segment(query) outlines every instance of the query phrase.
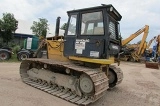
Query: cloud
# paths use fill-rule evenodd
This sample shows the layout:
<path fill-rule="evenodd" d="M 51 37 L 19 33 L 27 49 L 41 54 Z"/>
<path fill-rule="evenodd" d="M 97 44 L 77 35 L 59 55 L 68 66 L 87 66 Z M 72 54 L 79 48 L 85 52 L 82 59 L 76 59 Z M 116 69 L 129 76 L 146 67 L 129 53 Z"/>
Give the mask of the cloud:
<path fill-rule="evenodd" d="M 0 6 L 1 8 L 0 12 L 1 14 L 3 13 L 7 13 L 5 12 L 9 13 L 13 13 L 15 16 L 15 18 L 27 20 L 28 19 L 32 19 L 30 18 L 34 17 L 34 12 L 30 12 L 35 10 L 33 8 L 29 3 L 28 3 L 24 0 L 11 0 L 13 1 L 9 0 L 1 0 Z"/>
<path fill-rule="evenodd" d="M 148 25 L 150 26 L 148 38 L 147 40 L 151 39 L 152 37 L 157 35 L 160 34 L 160 26 L 159 22 L 160 16 L 160 5 L 159 7 L 160 1 L 158 0 L 149 0 L 145 1 L 135 0 L 107 0 L 69 0 L 70 1 L 62 0 L 11 0 L 1 0 L 0 5 L 1 8 L 0 13 L 1 14 L 5 12 L 10 12 L 14 14 L 17 19 L 19 19 L 29 21 L 33 21 L 38 19 L 39 18 L 44 18 L 48 19 L 49 23 L 51 26 L 55 25 L 56 19 L 57 16 L 61 16 L 61 25 L 66 22 L 68 17 L 66 11 L 76 9 L 98 6 L 102 4 L 112 4 L 119 12 L 122 16 L 122 19 L 120 23 L 121 27 L 121 33 L 124 39 L 130 35 L 147 24 Z M 137 42 L 137 41 L 142 38 L 138 38 L 135 42 Z"/>

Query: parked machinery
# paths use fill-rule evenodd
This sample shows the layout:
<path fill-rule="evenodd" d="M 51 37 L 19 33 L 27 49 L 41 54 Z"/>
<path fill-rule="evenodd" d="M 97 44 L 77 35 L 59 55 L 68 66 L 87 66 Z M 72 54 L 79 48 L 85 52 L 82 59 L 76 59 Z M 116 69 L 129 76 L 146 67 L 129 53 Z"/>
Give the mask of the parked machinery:
<path fill-rule="evenodd" d="M 45 40 L 41 40 L 41 42 L 38 37 L 34 36 L 32 37 L 34 38 L 28 38 L 24 40 L 24 46 L 22 50 L 21 48 L 20 52 L 19 50 L 17 54 L 17 58 L 20 62 L 21 61 L 27 58 L 38 58 L 36 57 L 41 58 L 43 53 L 42 49 L 45 48 L 45 44 L 46 44 Z"/>
<path fill-rule="evenodd" d="M 157 42 L 157 51 L 159 57 L 160 55 L 160 36 L 159 34 L 156 40 Z"/>
<path fill-rule="evenodd" d="M 145 64 L 147 68 L 150 68 L 159 69 L 160 65 L 159 67 L 160 63 L 160 36 L 159 34 L 156 38 L 156 44 L 153 46 L 152 53 L 149 54 L 151 55 L 146 55 L 146 63 Z"/>
<path fill-rule="evenodd" d="M 14 54 L 12 51 L 12 49 L 8 47 L 3 47 L 1 48 L 0 49 L 0 61 L 2 61 L 7 60 L 11 58 L 12 54 Z"/>
<path fill-rule="evenodd" d="M 145 58 L 146 57 L 150 57 L 148 58 L 152 57 L 152 54 L 153 48 L 150 48 L 151 45 L 153 41 L 155 41 L 157 37 L 156 36 L 152 38 L 147 45 L 146 49 L 144 53 Z M 147 61 L 147 58 L 146 59 Z"/>
<path fill-rule="evenodd" d="M 67 28 L 65 32 L 65 36 L 59 36 L 58 32 L 54 37 L 46 39 L 47 45 L 48 55 L 48 59 L 40 59 L 36 58 L 23 60 L 20 66 L 20 74 L 23 82 L 37 88 L 56 96 L 68 101 L 81 105 L 86 105 L 94 102 L 103 96 L 107 90 L 107 89 L 112 88 L 122 82 L 123 76 L 122 70 L 115 65 L 111 65 L 119 60 L 118 59 L 121 47 L 121 37 L 119 34 L 119 22 L 122 17 L 115 8 L 111 5 L 104 5 L 95 7 L 76 10 L 68 11 L 68 15 L 69 19 L 68 18 Z M 60 27 L 56 26 L 56 29 Z M 59 23 L 59 21 L 56 22 Z"/>
<path fill-rule="evenodd" d="M 152 43 L 157 37 L 155 35 L 149 42 L 146 48 L 148 50 L 150 47 Z"/>
<path fill-rule="evenodd" d="M 147 25 L 144 26 L 144 27 L 140 29 L 136 32 L 133 34 L 132 34 L 127 38 L 123 40 L 122 41 L 122 45 L 123 47 L 121 57 L 120 55 L 121 60 L 130 61 L 140 61 L 142 55 L 147 47 L 147 44 L 146 39 L 148 35 L 149 26 Z M 131 44 L 127 45 L 128 43 L 141 34 L 144 33 L 141 41 L 137 44 Z"/>

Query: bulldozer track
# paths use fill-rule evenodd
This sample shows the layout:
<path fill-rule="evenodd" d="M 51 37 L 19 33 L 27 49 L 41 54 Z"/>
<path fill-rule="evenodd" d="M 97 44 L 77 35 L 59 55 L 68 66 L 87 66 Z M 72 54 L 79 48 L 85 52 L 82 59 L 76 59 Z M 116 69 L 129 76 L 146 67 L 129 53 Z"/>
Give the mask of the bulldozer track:
<path fill-rule="evenodd" d="M 109 87 L 112 88 L 121 83 L 123 79 L 123 73 L 121 69 L 116 67 L 117 66 L 112 65 L 108 66 L 113 70 L 114 70 L 114 71 L 117 76 L 117 80 L 114 85 L 113 87 Z"/>
<path fill-rule="evenodd" d="M 90 104 L 94 102 L 103 96 L 109 87 L 109 84 L 108 79 L 105 73 L 105 72 L 100 71 L 100 69 L 99 68 L 93 69 L 81 66 L 76 65 L 72 63 L 66 62 L 55 61 L 50 59 L 25 59 L 27 60 L 23 60 L 20 67 L 20 73 L 22 81 L 27 84 L 34 87 L 46 92 L 52 95 L 56 96 L 65 100 L 71 102 L 75 104 L 82 105 L 86 105 Z M 90 96 L 83 95 L 81 96 L 77 95 L 76 93 L 71 91 L 70 89 L 66 89 L 65 87 L 59 86 L 55 84 L 51 84 L 46 82 L 48 81 L 43 81 L 39 79 L 37 80 L 31 79 L 27 73 L 27 72 L 29 69 L 31 63 L 37 63 L 43 65 L 45 64 L 55 66 L 68 68 L 76 71 L 79 72 L 87 74 L 91 79 L 94 85 L 94 94 Z M 110 68 L 112 68 L 118 76 L 117 77 L 117 81 L 115 85 L 119 84 L 122 81 L 123 75 L 122 71 L 114 66 L 110 66 Z"/>

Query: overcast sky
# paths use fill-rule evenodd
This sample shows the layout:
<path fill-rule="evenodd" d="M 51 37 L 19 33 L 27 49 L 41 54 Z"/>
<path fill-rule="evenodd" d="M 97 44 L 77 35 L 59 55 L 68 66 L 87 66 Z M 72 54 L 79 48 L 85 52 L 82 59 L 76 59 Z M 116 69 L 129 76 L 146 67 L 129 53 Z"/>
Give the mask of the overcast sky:
<path fill-rule="evenodd" d="M 147 24 L 150 28 L 149 31 L 148 40 L 159 34 L 160 34 L 160 0 L 0 0 L 0 8 L 1 6 L 0 12 L 0 16 L 2 16 L 2 13 L 6 12 L 14 14 L 16 19 L 25 21 L 32 24 L 33 21 L 37 21 L 38 18 L 46 18 L 49 22 L 50 26 L 51 26 L 55 25 L 55 21 L 57 16 L 61 16 L 61 24 L 65 23 L 66 22 L 68 17 L 67 16 L 66 11 L 76 9 L 84 8 L 89 7 L 98 6 L 102 4 L 112 4 L 119 12 L 122 16 L 122 20 L 120 22 L 121 30 L 121 34 L 123 38 L 125 38 L 138 30 Z M 141 35 L 140 37 L 136 38 L 133 42 L 137 42 L 141 39 Z"/>

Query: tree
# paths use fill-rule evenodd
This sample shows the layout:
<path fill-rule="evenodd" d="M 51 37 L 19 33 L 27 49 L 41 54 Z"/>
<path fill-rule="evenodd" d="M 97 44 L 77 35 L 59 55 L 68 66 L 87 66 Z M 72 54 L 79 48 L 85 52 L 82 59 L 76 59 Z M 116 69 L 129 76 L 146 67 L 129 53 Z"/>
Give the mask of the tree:
<path fill-rule="evenodd" d="M 67 23 L 64 23 L 61 27 L 61 29 L 66 30 L 67 26 Z"/>
<path fill-rule="evenodd" d="M 48 28 L 49 30 L 48 26 L 47 22 L 48 24 L 48 20 L 43 18 L 39 18 L 39 21 L 38 22 L 34 21 L 33 20 L 33 25 L 31 27 L 32 32 L 37 36 L 39 37 L 46 38 L 47 30 Z"/>
<path fill-rule="evenodd" d="M 15 19 L 13 14 L 9 13 L 3 13 L 3 16 L 1 20 L 0 18 L 0 34 L 3 40 L 4 43 L 5 41 L 8 45 L 8 43 L 13 37 L 13 35 L 18 27 L 18 21 Z"/>

